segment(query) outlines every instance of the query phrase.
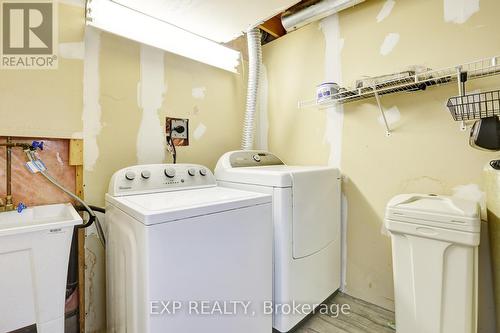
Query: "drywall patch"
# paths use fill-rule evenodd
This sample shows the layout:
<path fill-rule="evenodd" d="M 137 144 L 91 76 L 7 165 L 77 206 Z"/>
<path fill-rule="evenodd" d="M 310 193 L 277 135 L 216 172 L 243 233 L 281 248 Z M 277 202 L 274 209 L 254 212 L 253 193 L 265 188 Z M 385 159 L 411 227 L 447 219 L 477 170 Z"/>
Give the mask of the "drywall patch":
<path fill-rule="evenodd" d="M 388 34 L 387 34 L 380 48 L 380 54 L 384 56 L 390 54 L 398 43 L 401 36 L 397 33 L 390 33 Z"/>
<path fill-rule="evenodd" d="M 326 142 L 330 144 L 330 152 L 328 161 L 328 165 L 333 167 L 340 168 L 341 160 L 342 134 L 344 113 L 343 115 L 343 106 L 339 105 L 340 106 L 330 107 L 326 110 L 326 123 L 325 138 Z"/>
<path fill-rule="evenodd" d="M 384 111 L 385 117 L 389 126 L 396 123 L 400 120 L 401 116 L 400 112 L 397 106 L 394 106 Z M 378 121 L 380 124 L 385 126 L 384 120 L 382 115 L 378 115 Z"/>
<path fill-rule="evenodd" d="M 338 14 L 334 14 L 324 19 L 320 22 L 320 27 L 323 33 L 325 41 L 325 61 L 324 65 L 325 71 L 325 82 L 335 82 L 342 85 L 341 53 L 344 45 L 344 41 L 341 37 L 340 32 L 340 27 Z M 326 109 L 326 119 L 325 140 L 330 146 L 328 165 L 333 167 L 340 168 L 341 162 L 342 134 L 343 128 L 344 112 L 343 105 L 337 104 Z M 342 265 L 341 272 L 341 284 L 340 289 L 345 291 L 346 285 L 347 255 L 347 198 L 342 194 L 341 205 L 341 227 L 342 225 L 341 236 Z"/>
<path fill-rule="evenodd" d="M 344 47 L 345 41 L 343 38 L 339 38 L 338 42 L 339 44 L 339 52 L 342 51 L 343 47 Z M 340 62 L 339 63 L 338 65 L 340 65 Z M 340 57 L 339 60 L 340 61 Z"/>
<path fill-rule="evenodd" d="M 200 123 L 196 128 L 193 133 L 193 135 L 194 139 L 198 140 L 202 138 L 202 137 L 205 133 L 207 128 L 203 123 Z"/>
<path fill-rule="evenodd" d="M 198 106 L 196 105 L 194 105 L 192 110 L 191 113 L 190 111 L 191 115 L 196 116 L 200 113 L 200 110 Z"/>
<path fill-rule="evenodd" d="M 166 88 L 164 76 L 164 53 L 162 50 L 141 44 L 140 55 L 140 81 L 138 84 L 138 96 L 139 106 L 142 110 L 142 118 L 137 137 L 137 157 L 138 163 L 143 164 L 162 163 L 165 159 L 165 141 L 160 119 L 158 113 L 162 105 Z"/>
<path fill-rule="evenodd" d="M 389 16 L 391 13 L 394 7 L 396 2 L 393 0 L 387 0 L 379 12 L 376 18 L 377 22 L 378 23 L 379 23 Z"/>
<path fill-rule="evenodd" d="M 86 171 L 92 171 L 99 156 L 99 148 L 97 142 L 97 137 L 102 129 L 101 120 L 101 107 L 99 103 L 100 84 L 99 79 L 99 62 L 100 40 L 100 31 L 91 27 L 87 27 L 85 31 L 85 40 L 83 86 L 83 113 L 82 117 L 83 123 L 83 139 L 85 144 L 84 155 L 84 166 Z"/>
<path fill-rule="evenodd" d="M 205 98 L 206 88 L 204 87 L 194 87 L 196 88 L 192 88 L 192 97 L 196 99 L 203 99 Z"/>
<path fill-rule="evenodd" d="M 268 151 L 268 133 L 269 129 L 268 116 L 268 86 L 267 68 L 263 63 L 261 66 L 260 82 L 259 82 L 257 102 L 256 132 L 255 139 L 255 148 Z"/>
<path fill-rule="evenodd" d="M 323 32 L 325 40 L 325 82 L 335 82 L 342 85 L 341 60 L 341 53 L 344 43 L 343 39 L 340 36 L 340 32 L 339 19 L 337 13 L 324 19 L 320 22 L 320 27 Z M 339 104 L 326 109 L 326 121 L 325 140 L 330 146 L 330 152 L 328 164 L 335 167 L 340 168 L 342 140 L 343 118 L 344 118 L 343 109 L 343 105 Z"/>
<path fill-rule="evenodd" d="M 59 46 L 59 55 L 61 58 L 68 59 L 74 59 L 83 60 L 85 56 L 85 49 L 84 42 L 73 42 L 71 43 L 60 43 Z"/>
<path fill-rule="evenodd" d="M 444 0 L 444 18 L 445 22 L 460 24 L 464 23 L 474 14 L 480 10 L 479 0 Z"/>
<path fill-rule="evenodd" d="M 481 207 L 481 214 L 484 219 L 487 216 L 486 211 L 486 196 L 485 192 L 481 191 L 480 187 L 476 184 L 467 184 L 465 185 L 458 185 L 452 189 L 452 197 L 468 200 L 475 201 L 479 203 Z"/>

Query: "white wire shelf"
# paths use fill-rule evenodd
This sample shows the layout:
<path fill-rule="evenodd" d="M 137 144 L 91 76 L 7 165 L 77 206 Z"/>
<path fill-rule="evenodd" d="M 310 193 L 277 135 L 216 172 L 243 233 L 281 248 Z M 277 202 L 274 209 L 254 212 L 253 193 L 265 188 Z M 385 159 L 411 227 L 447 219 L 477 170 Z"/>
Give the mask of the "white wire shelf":
<path fill-rule="evenodd" d="M 314 107 L 322 109 L 330 107 L 336 104 L 342 104 L 381 96 L 395 93 L 425 90 L 429 87 L 452 83 L 460 83 L 460 75 L 467 74 L 467 80 L 471 80 L 490 76 L 500 74 L 500 56 L 488 58 L 464 64 L 437 70 L 429 70 L 412 74 L 408 72 L 401 73 L 387 80 L 378 80 L 375 77 L 370 83 L 373 85 L 365 85 L 353 89 L 343 88 L 336 94 L 331 95 L 330 99 L 317 103 L 315 99 L 300 101 L 298 103 L 298 108 L 310 108 Z"/>

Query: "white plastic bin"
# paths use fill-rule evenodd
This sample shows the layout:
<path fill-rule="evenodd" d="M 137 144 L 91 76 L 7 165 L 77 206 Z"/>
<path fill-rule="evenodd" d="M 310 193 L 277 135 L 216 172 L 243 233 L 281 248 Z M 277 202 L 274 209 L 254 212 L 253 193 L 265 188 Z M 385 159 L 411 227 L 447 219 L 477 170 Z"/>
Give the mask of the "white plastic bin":
<path fill-rule="evenodd" d="M 393 198 L 387 205 L 385 224 L 391 235 L 392 243 L 394 283 L 395 287 L 396 329 L 398 333 L 473 333 L 477 331 L 477 288 L 478 248 L 480 237 L 480 209 L 478 203 L 444 196 L 420 194 L 403 194 Z"/>

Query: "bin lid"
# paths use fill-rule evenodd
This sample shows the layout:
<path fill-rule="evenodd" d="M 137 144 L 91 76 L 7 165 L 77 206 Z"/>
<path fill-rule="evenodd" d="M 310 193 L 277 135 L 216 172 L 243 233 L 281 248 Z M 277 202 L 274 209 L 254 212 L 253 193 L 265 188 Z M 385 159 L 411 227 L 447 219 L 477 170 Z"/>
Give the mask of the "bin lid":
<path fill-rule="evenodd" d="M 447 196 L 428 194 L 401 194 L 392 198 L 387 205 L 386 216 L 387 227 L 390 229 L 390 221 L 395 221 L 426 225 L 430 225 L 442 228 L 465 231 L 478 232 L 480 227 L 480 207 L 478 202 Z"/>

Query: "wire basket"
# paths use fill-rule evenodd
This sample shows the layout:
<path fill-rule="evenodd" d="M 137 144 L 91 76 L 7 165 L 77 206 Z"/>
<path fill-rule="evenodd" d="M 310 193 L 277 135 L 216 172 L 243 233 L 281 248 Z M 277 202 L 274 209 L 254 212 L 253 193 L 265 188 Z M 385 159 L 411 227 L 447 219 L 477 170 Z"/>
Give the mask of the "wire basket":
<path fill-rule="evenodd" d="M 478 119 L 500 115 L 500 90 L 485 92 L 453 97 L 449 99 L 447 105 L 455 121 L 471 120 Z"/>

